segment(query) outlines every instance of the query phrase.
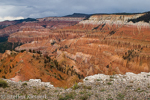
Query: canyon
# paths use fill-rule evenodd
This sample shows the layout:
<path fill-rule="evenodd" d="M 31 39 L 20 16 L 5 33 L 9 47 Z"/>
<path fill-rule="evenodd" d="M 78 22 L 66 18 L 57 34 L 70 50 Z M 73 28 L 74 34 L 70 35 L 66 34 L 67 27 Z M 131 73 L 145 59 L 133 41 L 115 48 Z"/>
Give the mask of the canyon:
<path fill-rule="evenodd" d="M 15 48 L 16 56 L 10 56 L 15 52 L 11 50 L 8 57 L 8 50 L 2 55 L 0 63 L 0 68 L 3 69 L 0 73 L 0 77 L 4 76 L 9 79 L 16 76 L 16 72 L 20 71 L 21 76 L 20 80 L 24 81 L 33 78 L 38 78 L 45 82 L 49 81 L 55 86 L 64 86 L 71 87 L 76 80 L 78 82 L 85 77 L 96 74 L 104 74 L 109 75 L 120 74 L 124 74 L 127 72 L 132 72 L 137 74 L 143 72 L 149 72 L 150 70 L 150 23 L 145 22 L 141 21 L 134 23 L 130 20 L 139 18 L 146 15 L 146 13 L 141 14 L 123 15 L 107 14 L 99 15 L 101 14 L 92 15 L 88 18 L 82 17 L 83 18 L 71 17 L 51 17 L 36 19 L 39 21 L 29 22 L 25 22 L 14 25 L 9 26 L 0 30 L 0 34 L 4 36 L 6 35 L 10 37 L 8 37 L 8 41 L 12 43 L 18 42 L 24 44 Z M 49 60 L 43 56 L 47 56 L 54 61 L 58 61 L 58 65 L 54 65 L 54 69 L 51 69 L 49 62 L 45 66 L 44 59 Z M 13 71 L 9 73 L 5 73 L 4 69 L 10 70 L 8 66 L 13 67 L 10 61 L 11 59 L 14 66 Z M 37 63 L 40 61 L 34 58 L 42 59 L 41 60 L 42 63 Z M 70 85 L 65 84 L 66 80 Z M 40 52 L 42 56 L 36 53 Z M 48 75 L 52 73 L 52 77 Z M 64 80 L 60 79 L 62 76 Z M 37 57 L 33 58 L 33 55 Z M 50 69 L 53 71 L 48 70 Z M 8 67 L 2 67 L 6 66 Z"/>

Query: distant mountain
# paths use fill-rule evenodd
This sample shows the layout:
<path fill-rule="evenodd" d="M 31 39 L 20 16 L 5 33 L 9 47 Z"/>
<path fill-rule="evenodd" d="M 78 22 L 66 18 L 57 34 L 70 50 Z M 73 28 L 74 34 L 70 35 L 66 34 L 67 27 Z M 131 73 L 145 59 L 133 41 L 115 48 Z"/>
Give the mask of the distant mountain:
<path fill-rule="evenodd" d="M 91 16 L 91 14 L 87 14 L 79 13 L 74 13 L 71 15 L 67 15 L 62 17 L 86 17 Z"/>
<path fill-rule="evenodd" d="M 25 22 L 35 21 L 39 21 L 37 19 L 31 18 L 26 18 L 26 19 L 14 20 L 15 21 L 19 22 L 16 24 L 20 23 Z"/>
<path fill-rule="evenodd" d="M 29 22 L 34 21 L 39 21 L 37 19 L 31 18 L 27 18 L 25 19 L 15 20 L 11 21 L 7 20 L 2 22 L 0 22 L 0 29 L 2 29 L 11 25 L 15 25 L 23 22 L 27 22 L 31 21 Z"/>

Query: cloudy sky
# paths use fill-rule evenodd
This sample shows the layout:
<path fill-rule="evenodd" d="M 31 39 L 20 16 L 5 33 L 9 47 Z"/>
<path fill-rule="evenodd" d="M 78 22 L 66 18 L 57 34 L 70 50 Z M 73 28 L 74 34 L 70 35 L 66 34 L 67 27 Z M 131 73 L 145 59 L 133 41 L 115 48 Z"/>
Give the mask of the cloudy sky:
<path fill-rule="evenodd" d="M 88 14 L 99 13 L 110 13 L 129 12 L 145 12 L 150 10 L 150 0 L 0 0 L 0 21 L 5 20 L 9 20 L 25 18 L 29 17 L 32 18 L 38 18 L 52 16 L 62 16 L 75 13 L 84 13 Z"/>

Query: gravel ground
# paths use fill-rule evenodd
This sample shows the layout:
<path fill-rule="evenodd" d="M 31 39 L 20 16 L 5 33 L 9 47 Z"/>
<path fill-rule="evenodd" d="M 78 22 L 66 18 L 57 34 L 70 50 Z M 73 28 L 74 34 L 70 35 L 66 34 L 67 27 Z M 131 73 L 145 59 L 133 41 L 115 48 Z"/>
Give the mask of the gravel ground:
<path fill-rule="evenodd" d="M 86 77 L 83 81 L 81 84 L 81 82 L 77 84 L 77 83 L 71 88 L 66 89 L 50 86 L 46 84 L 46 85 L 35 82 L 35 86 L 33 83 L 31 86 L 31 82 L 13 82 L 9 80 L 5 80 L 8 82 L 9 87 L 4 88 L 0 88 L 0 100 L 11 100 L 15 99 L 22 100 L 48 100 L 150 100 L 150 73 L 141 73 L 139 74 L 127 73 L 124 75 L 119 75 L 121 74 L 116 75 L 112 75 L 112 76 L 100 74 L 95 75 Z"/>

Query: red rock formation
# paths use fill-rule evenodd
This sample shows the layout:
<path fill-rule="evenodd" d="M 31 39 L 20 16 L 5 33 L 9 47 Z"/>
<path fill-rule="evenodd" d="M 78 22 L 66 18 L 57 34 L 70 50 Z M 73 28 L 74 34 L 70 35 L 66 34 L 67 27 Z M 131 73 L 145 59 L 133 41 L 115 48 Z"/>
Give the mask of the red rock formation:
<path fill-rule="evenodd" d="M 48 55 L 53 58 L 56 58 L 59 63 L 59 67 L 58 70 L 68 75 L 76 74 L 80 78 L 91 75 L 99 73 L 108 74 L 123 74 L 127 72 L 132 72 L 136 73 L 145 72 L 150 72 L 150 34 L 150 28 L 148 23 L 141 22 L 135 23 L 127 22 L 128 19 L 135 18 L 142 15 L 129 15 L 128 16 L 122 15 L 96 15 L 92 16 L 87 20 L 82 21 L 77 24 L 72 26 L 68 26 L 61 29 L 60 28 L 51 30 L 49 29 L 39 29 L 27 28 L 22 31 L 10 35 L 9 41 L 14 42 L 20 41 L 24 43 L 27 42 L 32 42 L 23 45 L 16 48 L 16 50 L 20 51 L 25 49 L 27 50 L 31 49 L 32 50 L 38 51 L 40 50 L 43 54 Z M 47 20 L 52 20 L 52 18 L 45 19 L 39 19 L 40 21 Z M 54 19 L 55 20 L 58 18 Z"/>
<path fill-rule="evenodd" d="M 1 25 L 6 26 L 8 26 L 2 29 L 0 29 L 0 36 L 9 36 L 9 35 L 25 28 L 29 28 L 40 29 L 46 28 L 51 29 L 62 28 L 68 26 L 74 25 L 78 23 L 80 21 L 84 19 L 85 18 L 81 18 L 67 17 L 60 17 L 54 18 L 56 17 L 52 18 L 54 17 L 47 17 L 49 18 L 45 18 L 37 19 L 40 21 L 28 22 L 23 22 L 19 24 L 17 24 L 17 21 L 10 21 L 0 22 L 0 27 Z"/>
<path fill-rule="evenodd" d="M 23 43 L 30 42 L 36 40 L 41 40 L 46 39 L 52 36 L 55 36 L 52 34 L 55 29 L 59 29 L 64 27 L 73 25 L 77 23 L 77 21 L 45 21 L 41 22 L 31 22 L 23 23 L 25 24 L 20 27 L 20 31 L 18 32 L 16 32 L 10 35 L 8 39 L 9 42 L 19 42 Z"/>
<path fill-rule="evenodd" d="M 26 52 L 26 51 L 22 53 L 18 53 L 13 51 L 8 51 L 3 54 L 3 59 L 4 60 L 0 61 L 0 77 L 1 77 L 13 80 L 18 82 L 19 81 L 26 81 L 30 79 L 40 79 L 44 82 L 51 82 L 54 86 L 61 87 L 69 87 L 73 85 L 77 80 L 77 82 L 81 81 L 75 73 L 70 75 L 58 70 L 58 66 L 55 60 L 48 58 L 50 57 L 45 57 L 42 55 L 34 53 Z"/>

